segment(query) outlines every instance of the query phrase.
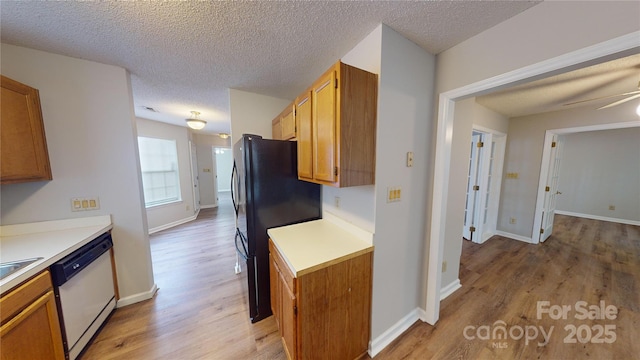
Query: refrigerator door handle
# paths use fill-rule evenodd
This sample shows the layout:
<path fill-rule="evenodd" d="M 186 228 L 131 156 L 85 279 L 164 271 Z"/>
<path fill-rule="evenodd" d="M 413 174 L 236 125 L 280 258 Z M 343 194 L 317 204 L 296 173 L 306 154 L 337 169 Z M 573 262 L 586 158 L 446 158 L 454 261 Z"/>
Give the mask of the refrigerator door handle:
<path fill-rule="evenodd" d="M 241 229 L 236 228 L 235 242 L 235 246 L 238 253 L 242 258 L 246 261 L 249 257 L 246 245 L 246 239 L 240 230 Z M 238 244 L 238 239 L 240 239 L 240 242 L 242 246 L 241 250 Z"/>
<path fill-rule="evenodd" d="M 238 173 L 237 167 L 235 161 L 234 161 L 232 170 L 231 179 L 231 196 L 234 209 L 237 217 L 238 211 L 238 207 L 234 194 L 235 194 L 234 187 L 235 179 L 237 176 L 237 171 Z"/>

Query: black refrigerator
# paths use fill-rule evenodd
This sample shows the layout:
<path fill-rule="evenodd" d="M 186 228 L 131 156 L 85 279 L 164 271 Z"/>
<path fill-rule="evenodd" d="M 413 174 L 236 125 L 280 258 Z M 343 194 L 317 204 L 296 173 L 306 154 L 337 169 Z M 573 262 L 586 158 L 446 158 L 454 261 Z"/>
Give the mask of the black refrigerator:
<path fill-rule="evenodd" d="M 269 255 L 267 229 L 321 218 L 321 189 L 320 185 L 298 180 L 297 173 L 297 142 L 265 139 L 260 136 L 245 134 L 234 146 L 234 161 L 231 184 L 232 199 L 236 215 L 236 225 L 235 246 L 239 255 L 246 263 L 250 320 L 254 323 L 272 315 L 270 300 Z"/>

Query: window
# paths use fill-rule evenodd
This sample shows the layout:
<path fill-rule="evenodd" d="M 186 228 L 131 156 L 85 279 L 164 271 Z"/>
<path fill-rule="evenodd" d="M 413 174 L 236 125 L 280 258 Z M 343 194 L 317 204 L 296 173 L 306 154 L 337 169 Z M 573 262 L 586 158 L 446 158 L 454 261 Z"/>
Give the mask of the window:
<path fill-rule="evenodd" d="M 145 206 L 149 207 L 181 200 L 179 177 L 177 153 L 176 140 L 171 140 L 143 137 L 138 137 L 139 150 L 145 202 Z"/>

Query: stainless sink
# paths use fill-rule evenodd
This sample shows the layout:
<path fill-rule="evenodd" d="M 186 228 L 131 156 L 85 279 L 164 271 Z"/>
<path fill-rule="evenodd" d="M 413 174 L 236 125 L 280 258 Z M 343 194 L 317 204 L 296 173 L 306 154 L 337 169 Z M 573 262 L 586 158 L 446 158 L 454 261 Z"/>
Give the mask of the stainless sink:
<path fill-rule="evenodd" d="M 0 263 L 0 279 L 4 279 L 4 278 L 21 269 L 39 260 L 44 259 L 41 257 L 36 257 L 38 258 L 33 258 L 21 260 L 10 262 Z"/>

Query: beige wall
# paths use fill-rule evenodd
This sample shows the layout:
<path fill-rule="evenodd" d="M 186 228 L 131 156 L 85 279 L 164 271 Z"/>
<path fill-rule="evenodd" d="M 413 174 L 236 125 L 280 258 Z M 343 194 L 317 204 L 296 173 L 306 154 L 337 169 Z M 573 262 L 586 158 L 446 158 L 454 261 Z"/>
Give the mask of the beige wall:
<path fill-rule="evenodd" d="M 234 89 L 230 89 L 229 93 L 230 97 L 231 144 L 232 147 L 244 133 L 260 135 L 264 138 L 272 138 L 272 131 L 271 122 L 287 105 L 293 101 L 252 93 Z"/>
<path fill-rule="evenodd" d="M 635 112 L 636 103 L 629 102 L 622 105 L 597 111 L 589 106 L 563 111 L 559 111 L 514 118 L 510 120 L 504 171 L 506 173 L 519 173 L 518 179 L 504 179 L 503 183 L 500 210 L 498 220 L 498 229 L 505 232 L 531 238 L 533 230 L 543 146 L 546 131 L 548 130 L 633 121 L 638 121 Z M 509 224 L 510 217 L 516 218 L 516 224 Z"/>
<path fill-rule="evenodd" d="M 559 176 L 559 194 L 556 210 L 587 217 L 596 217 L 640 225 L 640 127 L 631 128 L 583 132 L 564 135 Z"/>

